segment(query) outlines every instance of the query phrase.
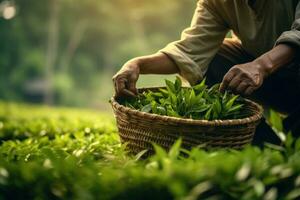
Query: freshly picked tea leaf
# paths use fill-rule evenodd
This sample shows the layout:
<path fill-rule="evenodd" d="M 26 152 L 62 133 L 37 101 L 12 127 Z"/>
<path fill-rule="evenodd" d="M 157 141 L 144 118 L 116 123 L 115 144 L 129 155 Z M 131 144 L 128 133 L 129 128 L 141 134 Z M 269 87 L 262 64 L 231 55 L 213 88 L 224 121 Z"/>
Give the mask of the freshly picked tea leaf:
<path fill-rule="evenodd" d="M 189 88 L 185 87 L 182 87 L 182 81 L 178 76 L 174 83 L 168 80 L 165 81 L 166 87 L 165 89 L 161 88 L 157 91 L 145 91 L 136 97 L 124 101 L 122 105 L 145 112 L 176 117 L 207 120 L 224 119 L 233 119 L 245 117 L 242 111 L 244 104 L 244 99 L 237 95 L 232 94 L 227 91 L 224 94 L 219 92 L 219 84 L 214 85 L 209 89 L 205 83 L 205 79 L 199 84 Z"/>

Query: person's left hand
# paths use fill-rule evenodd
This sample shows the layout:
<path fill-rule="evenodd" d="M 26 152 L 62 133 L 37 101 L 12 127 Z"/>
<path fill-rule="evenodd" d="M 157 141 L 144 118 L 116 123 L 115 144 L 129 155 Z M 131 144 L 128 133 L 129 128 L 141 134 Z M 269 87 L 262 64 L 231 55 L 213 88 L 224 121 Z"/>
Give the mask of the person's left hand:
<path fill-rule="evenodd" d="M 258 63 L 258 62 L 255 61 L 247 63 L 244 64 L 236 65 L 230 69 L 224 77 L 220 87 L 220 91 L 223 92 L 226 90 L 231 90 L 232 92 L 246 96 L 250 95 L 256 90 L 263 84 L 264 77 L 266 76 L 266 73 L 262 66 Z"/>

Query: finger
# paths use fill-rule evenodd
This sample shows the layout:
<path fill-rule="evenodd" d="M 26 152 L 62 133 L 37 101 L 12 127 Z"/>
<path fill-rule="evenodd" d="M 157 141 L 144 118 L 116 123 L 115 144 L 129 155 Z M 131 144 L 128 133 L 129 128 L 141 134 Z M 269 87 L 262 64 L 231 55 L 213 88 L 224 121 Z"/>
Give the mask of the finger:
<path fill-rule="evenodd" d="M 246 96 L 250 96 L 254 91 L 256 89 L 250 86 L 245 90 L 244 95 Z"/>
<path fill-rule="evenodd" d="M 134 76 L 131 76 L 131 77 L 127 85 L 127 87 L 130 91 L 136 95 L 137 93 L 138 95 L 137 87 L 136 89 L 136 84 L 138 77 Z"/>
<path fill-rule="evenodd" d="M 127 88 L 127 80 L 123 78 L 119 80 L 118 89 L 118 94 L 121 96 L 135 97 L 136 95 Z"/>
<path fill-rule="evenodd" d="M 249 85 L 245 82 L 242 81 L 237 88 L 236 91 L 238 94 L 244 94 L 245 92 L 245 91 Z"/>
<path fill-rule="evenodd" d="M 139 94 L 138 93 L 136 86 L 136 82 L 130 81 L 128 84 L 128 88 L 130 92 L 131 92 L 135 95 Z"/>
<path fill-rule="evenodd" d="M 233 78 L 230 82 L 228 86 L 229 89 L 235 92 L 236 92 L 236 91 L 238 87 L 241 82 L 241 79 L 238 77 L 234 77 L 236 78 Z"/>
<path fill-rule="evenodd" d="M 229 71 L 224 77 L 220 86 L 220 92 L 224 92 L 228 87 L 229 83 L 230 83 L 234 76 L 234 73 L 231 71 Z"/>
<path fill-rule="evenodd" d="M 117 85 L 115 80 L 113 80 L 114 88 L 116 96 L 118 94 Z"/>
<path fill-rule="evenodd" d="M 137 95 L 135 94 L 129 90 L 127 89 L 123 89 L 121 92 L 121 93 L 123 96 L 134 97 Z"/>
<path fill-rule="evenodd" d="M 112 77 L 113 84 L 114 86 L 115 94 L 117 94 L 117 92 L 118 94 L 116 81 L 117 79 L 116 75 Z"/>
<path fill-rule="evenodd" d="M 122 92 L 126 87 L 125 83 L 125 79 L 123 78 L 119 78 L 116 80 L 116 84 L 117 96 L 122 96 Z"/>

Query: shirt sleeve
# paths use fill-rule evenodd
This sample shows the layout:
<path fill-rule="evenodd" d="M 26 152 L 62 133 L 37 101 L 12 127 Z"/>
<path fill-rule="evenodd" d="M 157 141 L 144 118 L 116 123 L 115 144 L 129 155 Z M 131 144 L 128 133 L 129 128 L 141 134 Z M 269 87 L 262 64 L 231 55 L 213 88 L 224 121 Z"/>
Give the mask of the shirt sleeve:
<path fill-rule="evenodd" d="M 279 38 L 277 40 L 275 46 L 282 43 L 288 43 L 293 45 L 299 48 L 300 48 L 300 3 L 299 1 L 296 7 L 295 14 L 295 20 L 292 25 L 291 30 L 283 32 Z"/>
<path fill-rule="evenodd" d="M 196 84 L 198 82 L 202 79 L 207 70 L 209 64 L 217 52 L 221 45 L 229 29 L 226 23 L 218 13 L 214 4 L 215 0 L 202 0 L 198 1 L 196 10 L 190 27 L 184 30 L 181 36 L 181 40 L 168 44 L 166 47 L 159 51 L 165 54 L 175 62 L 178 67 L 180 71 L 180 75 L 185 79 L 192 85 Z"/>

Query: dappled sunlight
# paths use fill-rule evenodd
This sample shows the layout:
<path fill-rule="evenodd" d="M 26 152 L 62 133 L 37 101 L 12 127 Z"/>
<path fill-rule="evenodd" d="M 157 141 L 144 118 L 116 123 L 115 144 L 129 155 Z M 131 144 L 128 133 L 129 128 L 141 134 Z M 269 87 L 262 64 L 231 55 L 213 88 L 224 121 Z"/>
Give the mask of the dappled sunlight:
<path fill-rule="evenodd" d="M 134 57 L 152 53 L 163 47 L 168 43 L 179 38 L 183 28 L 189 25 L 195 5 L 194 0 L 173 0 L 163 1 L 144 0 L 140 1 L 130 0 L 107 0 L 71 1 L 65 0 L 61 1 L 53 0 L 40 1 L 32 0 L 6 0 L 1 2 L 0 11 L 0 26 L 1 30 L 0 37 L 0 63 L 1 67 L 0 80 L 0 99 L 18 101 L 23 101 L 61 105 L 91 107 L 107 104 L 108 100 L 114 92 L 111 77 L 126 61 Z M 139 85 L 158 84 L 165 76 L 158 78 L 143 78 L 139 81 Z"/>
<path fill-rule="evenodd" d="M 15 17 L 16 13 L 16 8 L 13 2 L 11 1 L 4 1 L 0 3 L 0 14 L 4 19 L 9 20 Z"/>

